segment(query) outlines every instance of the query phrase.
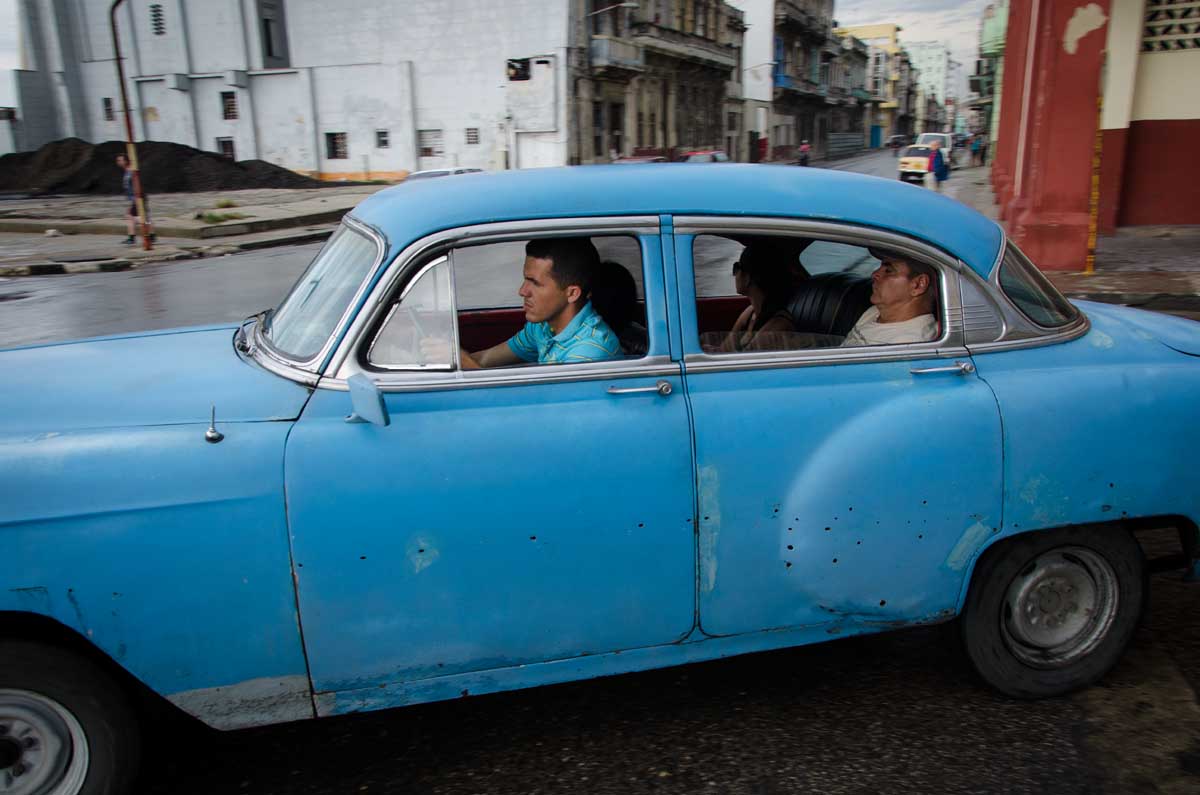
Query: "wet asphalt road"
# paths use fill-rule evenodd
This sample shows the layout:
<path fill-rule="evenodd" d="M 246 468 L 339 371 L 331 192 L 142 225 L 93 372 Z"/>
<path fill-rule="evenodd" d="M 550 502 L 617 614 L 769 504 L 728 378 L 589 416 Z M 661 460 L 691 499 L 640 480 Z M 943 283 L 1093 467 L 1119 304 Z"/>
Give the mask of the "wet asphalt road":
<path fill-rule="evenodd" d="M 1181 584 L 1174 574 L 1153 579 L 1151 609 L 1130 653 L 1100 685 L 1069 697 L 1027 704 L 998 696 L 976 681 L 959 647 L 954 624 L 658 671 L 376 713 L 223 734 L 173 725 L 158 728 L 137 795 L 218 795 L 222 793 L 496 793 L 746 793 L 750 795 L 801 792 L 1200 792 L 1200 620 L 1200 586 Z M 0 280 L 0 347 L 140 329 L 232 321 L 277 302 L 319 247 L 308 246 L 157 266 L 133 272 Z"/>

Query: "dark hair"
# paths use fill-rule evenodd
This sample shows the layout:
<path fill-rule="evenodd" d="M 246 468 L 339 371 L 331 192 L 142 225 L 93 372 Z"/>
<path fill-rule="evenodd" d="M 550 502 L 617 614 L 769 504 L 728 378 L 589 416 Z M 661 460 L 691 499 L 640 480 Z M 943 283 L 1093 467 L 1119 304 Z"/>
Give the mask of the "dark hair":
<path fill-rule="evenodd" d="M 599 265 L 599 256 L 596 248 L 588 237 L 578 238 L 553 238 L 530 240 L 526 246 L 526 256 L 538 259 L 548 259 L 552 261 L 551 275 L 558 287 L 563 290 L 572 285 L 579 286 L 585 299 L 590 296 L 593 284 L 594 275 Z"/>
<path fill-rule="evenodd" d="M 612 330 L 618 334 L 622 333 L 633 321 L 637 313 L 637 287 L 633 276 L 627 268 L 615 261 L 608 260 L 600 263 L 594 281 L 591 296 L 592 305 Z"/>
<path fill-rule="evenodd" d="M 752 283 L 762 290 L 766 298 L 763 315 L 765 321 L 776 311 L 786 305 L 792 294 L 795 282 L 794 276 L 787 266 L 787 261 L 778 248 L 763 243 L 751 243 L 744 248 L 739 259 L 733 266 L 734 273 L 740 270 L 746 274 Z"/>

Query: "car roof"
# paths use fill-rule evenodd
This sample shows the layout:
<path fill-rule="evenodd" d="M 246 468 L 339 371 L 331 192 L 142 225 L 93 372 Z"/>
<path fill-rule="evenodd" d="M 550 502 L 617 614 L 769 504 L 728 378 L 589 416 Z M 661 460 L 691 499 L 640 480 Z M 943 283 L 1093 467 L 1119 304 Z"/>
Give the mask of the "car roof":
<path fill-rule="evenodd" d="M 620 169 L 592 166 L 526 169 L 465 175 L 456 180 L 426 180 L 384 189 L 367 198 L 350 212 L 353 217 L 385 233 L 390 249 L 387 259 L 415 240 L 438 231 L 474 224 L 544 218 L 591 217 L 662 214 L 776 217 L 833 221 L 877 227 L 923 240 L 957 257 L 983 276 L 990 271 L 1004 238 L 999 225 L 955 200 L 899 181 L 834 170 L 733 163 L 716 170 L 697 164 L 669 163 L 665 164 L 630 164 Z M 487 190 L 481 190 L 479 180 L 487 180 Z"/>

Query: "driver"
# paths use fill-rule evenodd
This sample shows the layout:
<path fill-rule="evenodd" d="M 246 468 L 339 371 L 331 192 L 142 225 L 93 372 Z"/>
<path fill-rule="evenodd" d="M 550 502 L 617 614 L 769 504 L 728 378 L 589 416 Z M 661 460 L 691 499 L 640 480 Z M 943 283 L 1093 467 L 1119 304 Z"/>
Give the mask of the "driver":
<path fill-rule="evenodd" d="M 527 243 L 522 282 L 517 294 L 522 297 L 526 323 L 523 329 L 509 340 L 482 351 L 461 353 L 462 369 L 488 368 L 536 362 L 540 364 L 574 363 L 618 358 L 623 354 L 617 337 L 589 301 L 593 277 L 600 263 L 597 249 L 588 238 L 535 239 Z"/>

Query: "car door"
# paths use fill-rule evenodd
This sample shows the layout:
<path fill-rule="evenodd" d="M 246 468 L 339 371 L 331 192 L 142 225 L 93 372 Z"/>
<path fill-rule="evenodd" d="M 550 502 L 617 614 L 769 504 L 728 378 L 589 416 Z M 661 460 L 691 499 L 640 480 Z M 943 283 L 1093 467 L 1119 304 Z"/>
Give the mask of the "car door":
<path fill-rule="evenodd" d="M 694 420 L 699 512 L 699 604 L 701 629 L 711 635 L 732 635 L 769 629 L 840 623 L 879 628 L 946 617 L 956 611 L 969 562 L 1001 521 L 1001 430 L 995 398 L 974 372 L 961 341 L 962 318 L 954 273 L 944 255 L 897 236 L 828 224 L 679 218 L 675 237 L 687 388 Z M 851 349 L 831 348 L 716 354 L 700 349 L 695 284 L 712 285 L 714 268 L 728 269 L 729 250 L 715 256 L 705 242 L 739 240 L 764 233 L 824 239 L 826 250 L 855 249 L 862 260 L 868 244 L 917 253 L 941 264 L 941 340 L 932 343 Z M 832 253 L 823 262 L 800 256 L 809 271 L 841 267 Z M 724 299 L 710 299 L 701 291 L 699 313 Z M 876 266 L 869 263 L 857 273 L 867 275 Z"/>
<path fill-rule="evenodd" d="M 426 361 L 407 361 L 404 323 L 415 323 L 422 336 L 493 329 L 512 309 L 481 310 L 480 287 L 501 273 L 505 294 L 515 298 L 522 267 L 520 256 L 484 267 L 472 253 L 484 248 L 432 244 L 435 253 L 399 256 L 366 306 L 394 304 L 389 316 L 355 322 L 336 379 L 323 379 L 288 440 L 286 474 L 299 603 L 312 679 L 317 693 L 338 693 L 338 707 L 318 698 L 324 712 L 442 697 L 477 688 L 496 689 L 562 678 L 550 662 L 667 644 L 693 630 L 695 610 L 694 500 L 688 419 L 678 360 L 670 355 L 663 261 L 657 218 L 542 224 L 535 234 L 619 235 L 644 288 L 649 351 L 645 356 L 582 364 L 538 365 L 466 372 Z M 353 410 L 345 379 L 363 373 L 379 388 L 389 424 L 346 421 Z M 471 230 L 472 244 L 516 245 L 522 225 L 495 225 Z M 445 321 L 463 303 L 471 306 L 472 328 Z"/>

